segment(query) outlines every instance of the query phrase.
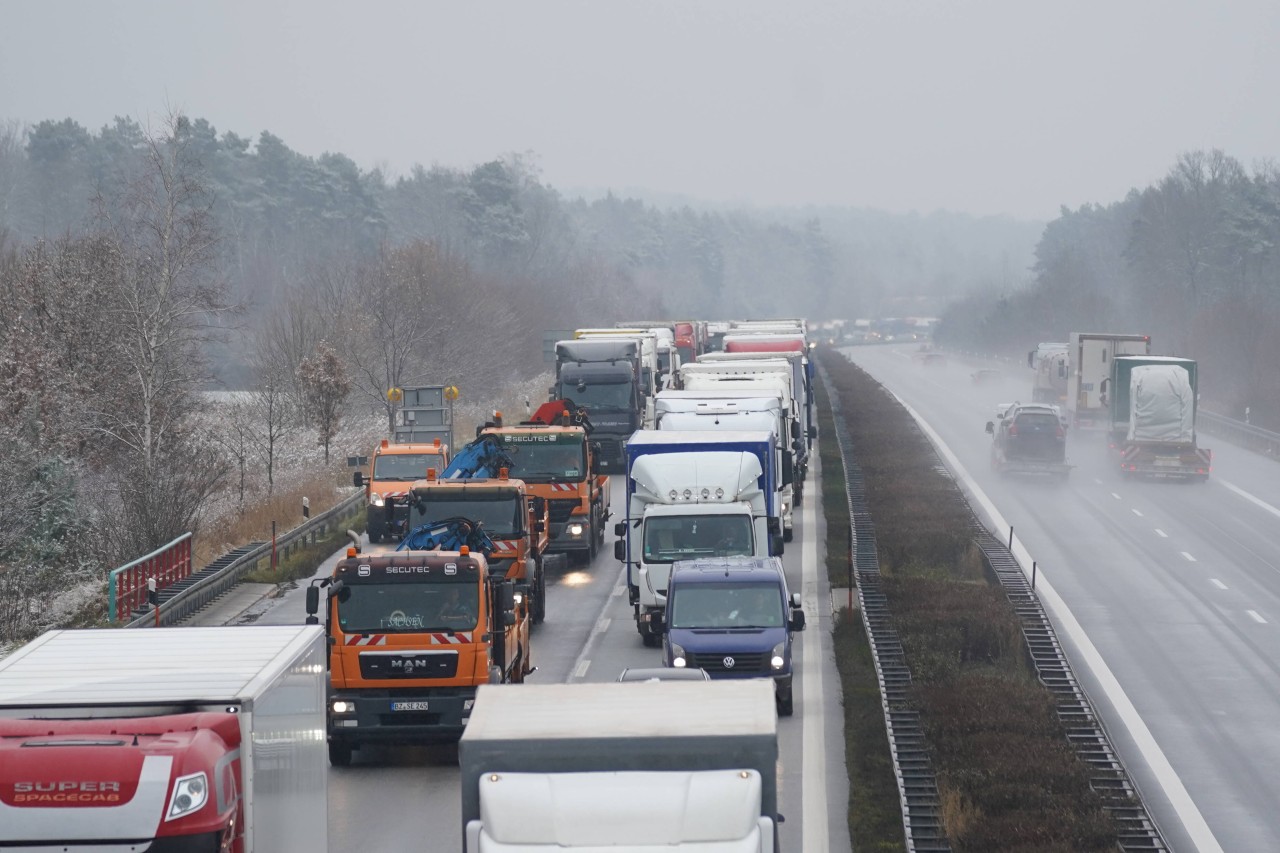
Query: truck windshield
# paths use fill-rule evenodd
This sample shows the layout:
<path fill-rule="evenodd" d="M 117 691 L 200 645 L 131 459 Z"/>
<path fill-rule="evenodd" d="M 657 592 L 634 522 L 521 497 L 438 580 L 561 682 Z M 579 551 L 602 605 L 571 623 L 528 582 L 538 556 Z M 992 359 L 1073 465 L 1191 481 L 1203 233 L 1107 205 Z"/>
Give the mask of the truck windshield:
<path fill-rule="evenodd" d="M 479 611 L 479 585 L 468 583 L 433 583 L 348 583 L 337 595 L 338 624 L 344 633 L 395 633 L 472 630 L 476 627 Z"/>
<path fill-rule="evenodd" d="M 567 382 L 562 385 L 562 395 L 572 399 L 576 405 L 585 408 L 590 412 L 597 410 L 632 410 L 632 385 L 628 382 L 587 383 L 579 385 Z"/>
<path fill-rule="evenodd" d="M 509 473 L 511 477 L 531 482 L 562 481 L 566 480 L 579 481 L 586 475 L 586 465 L 584 443 L 580 434 L 546 433 L 542 434 L 500 434 L 503 445 L 515 451 L 512 455 L 515 463 Z"/>
<path fill-rule="evenodd" d="M 436 490 L 415 491 L 410 520 L 410 528 L 454 517 L 462 517 L 481 523 L 486 533 L 493 538 L 517 537 L 523 534 L 523 527 L 520 517 L 521 502 L 517 494 L 511 491 L 495 492 L 464 492 L 460 489 L 440 489 Z"/>
<path fill-rule="evenodd" d="M 699 556 L 750 556 L 753 551 L 754 536 L 750 515 L 732 515 L 661 516 L 648 519 L 644 523 L 643 558 L 646 563 L 670 563 Z"/>
<path fill-rule="evenodd" d="M 391 454 L 379 455 L 375 458 L 373 471 L 371 479 L 387 481 L 412 481 L 426 478 L 428 468 L 435 468 L 438 473 L 445 467 L 443 457 L 438 454 Z"/>
<path fill-rule="evenodd" d="M 778 584 L 715 582 L 677 585 L 668 599 L 669 626 L 678 629 L 715 628 L 776 628 L 785 626 L 781 588 Z"/>

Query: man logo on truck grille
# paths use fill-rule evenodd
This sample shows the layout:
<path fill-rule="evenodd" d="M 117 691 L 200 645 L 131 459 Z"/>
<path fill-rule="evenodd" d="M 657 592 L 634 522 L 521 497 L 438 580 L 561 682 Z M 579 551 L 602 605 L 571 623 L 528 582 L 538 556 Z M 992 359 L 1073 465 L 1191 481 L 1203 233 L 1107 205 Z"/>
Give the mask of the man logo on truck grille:
<path fill-rule="evenodd" d="M 735 667 L 736 663 L 735 659 L 731 656 L 727 656 L 723 658 L 722 663 L 726 669 L 731 669 Z"/>

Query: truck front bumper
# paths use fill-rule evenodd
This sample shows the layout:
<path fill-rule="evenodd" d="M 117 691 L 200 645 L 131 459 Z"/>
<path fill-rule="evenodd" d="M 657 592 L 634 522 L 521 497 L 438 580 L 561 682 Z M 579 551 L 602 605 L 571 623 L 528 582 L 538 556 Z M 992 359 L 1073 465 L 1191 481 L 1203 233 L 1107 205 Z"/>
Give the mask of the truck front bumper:
<path fill-rule="evenodd" d="M 550 540 L 547 547 L 547 553 L 559 553 L 585 551 L 590 550 L 590 524 L 586 517 L 573 516 L 569 521 L 561 523 L 551 522 L 550 527 Z"/>
<path fill-rule="evenodd" d="M 330 741 L 352 743 L 389 743 L 422 744 L 454 741 L 460 737 L 469 718 L 475 697 L 475 688 L 437 688 L 418 691 L 400 689 L 351 692 L 334 691 L 328 698 L 328 736 Z"/>

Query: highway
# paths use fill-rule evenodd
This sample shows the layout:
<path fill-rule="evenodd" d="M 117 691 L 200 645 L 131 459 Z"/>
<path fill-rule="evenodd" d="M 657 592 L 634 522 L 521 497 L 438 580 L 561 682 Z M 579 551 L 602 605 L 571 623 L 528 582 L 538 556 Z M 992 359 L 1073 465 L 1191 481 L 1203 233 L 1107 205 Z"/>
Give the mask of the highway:
<path fill-rule="evenodd" d="M 796 639 L 795 714 L 779 720 L 779 809 L 785 819 L 780 832 L 780 848 L 788 853 L 834 853 L 850 850 L 846 810 L 847 796 L 839 683 L 831 653 L 830 591 L 820 570 L 822 526 L 818 511 L 817 465 L 811 466 L 804 505 L 798 512 L 795 537 L 783 555 L 790 588 L 801 592 L 809 626 Z M 403 853 L 407 851 L 461 851 L 459 775 L 455 748 L 433 747 L 365 748 L 357 752 L 353 766 L 329 770 L 329 850 L 371 853 Z M 590 567 L 575 566 L 549 578 L 547 620 L 533 629 L 532 661 L 538 668 L 530 682 L 613 681 L 625 667 L 661 666 L 660 650 L 644 648 L 635 627 L 621 566 L 612 556 L 613 535 Z M 305 620 L 303 582 L 276 599 L 270 599 L 231 620 L 229 624 L 298 624 Z M 612 478 L 612 506 L 616 521 L 624 509 L 622 477 Z M 337 554 L 317 569 L 316 577 L 331 573 Z"/>
<path fill-rule="evenodd" d="M 984 496 L 1015 531 L 1017 541 L 1037 563 L 1042 599 L 1050 588 L 1062 602 L 1050 611 L 1074 665 L 1163 832 L 1175 850 L 1280 851 L 1280 726 L 1280 468 L 1280 463 L 1201 437 L 1214 451 L 1213 477 L 1207 484 L 1126 481 L 1119 475 L 1100 432 L 1075 431 L 1068 433 L 1068 461 L 1075 466 L 1067 483 L 1028 475 L 1002 477 L 989 469 L 990 438 L 983 430 L 998 403 L 1030 399 L 1031 370 L 1005 365 L 1002 379 L 990 385 L 975 385 L 971 372 L 996 363 L 951 357 L 941 366 L 926 366 L 914 357 L 919 345 L 850 347 L 840 350 L 912 408 L 954 455 L 953 467 L 971 481 L 970 492 Z"/>

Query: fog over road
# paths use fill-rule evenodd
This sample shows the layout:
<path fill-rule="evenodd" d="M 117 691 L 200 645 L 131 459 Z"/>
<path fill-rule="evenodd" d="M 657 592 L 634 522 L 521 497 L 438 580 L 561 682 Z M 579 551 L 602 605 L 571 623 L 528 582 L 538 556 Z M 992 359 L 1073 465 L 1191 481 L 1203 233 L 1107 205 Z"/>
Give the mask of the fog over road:
<path fill-rule="evenodd" d="M 910 406 L 932 427 L 1009 523 L 1081 625 L 1141 717 L 1222 849 L 1246 851 L 1280 850 L 1280 773 L 1280 622 L 1280 463 L 1204 437 L 1201 441 L 1214 449 L 1214 471 L 1209 483 L 1133 482 L 1121 478 L 1100 432 L 1068 432 L 1068 461 L 1076 466 L 1067 483 L 1031 476 L 1001 477 L 989 469 L 990 438 L 983 430 L 998 403 L 1030 399 L 1031 373 L 1025 367 L 1004 365 L 1001 382 L 976 386 L 970 376 L 977 367 L 995 363 L 951 357 L 944 366 L 923 366 L 915 356 L 917 345 L 844 348 L 840 350 Z M 1172 805 L 1160 795 L 1168 776 L 1147 765 L 1099 683 L 1080 666 L 1080 650 L 1067 643 L 1072 662 L 1162 829 L 1175 849 L 1195 849 Z"/>

